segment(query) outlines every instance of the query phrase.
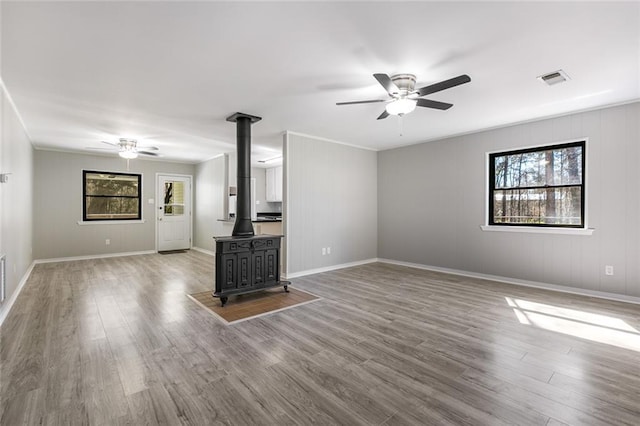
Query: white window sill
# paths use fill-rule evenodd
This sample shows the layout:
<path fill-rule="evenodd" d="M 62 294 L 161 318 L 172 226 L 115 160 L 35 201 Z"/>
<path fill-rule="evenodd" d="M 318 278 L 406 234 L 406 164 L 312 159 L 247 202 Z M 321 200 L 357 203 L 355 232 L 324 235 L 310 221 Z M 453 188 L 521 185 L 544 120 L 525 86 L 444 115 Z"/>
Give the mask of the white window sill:
<path fill-rule="evenodd" d="M 77 221 L 77 224 L 82 226 L 91 225 L 113 225 L 136 224 L 140 224 L 145 223 L 145 219 L 141 220 L 115 220 L 109 221 L 111 220 L 97 221 Z"/>
<path fill-rule="evenodd" d="M 592 235 L 595 229 L 593 228 L 564 228 L 542 227 L 518 226 L 502 226 L 480 225 L 480 227 L 483 231 L 498 232 L 535 233 L 542 234 L 554 234 L 577 235 L 583 235 L 588 236 Z"/>

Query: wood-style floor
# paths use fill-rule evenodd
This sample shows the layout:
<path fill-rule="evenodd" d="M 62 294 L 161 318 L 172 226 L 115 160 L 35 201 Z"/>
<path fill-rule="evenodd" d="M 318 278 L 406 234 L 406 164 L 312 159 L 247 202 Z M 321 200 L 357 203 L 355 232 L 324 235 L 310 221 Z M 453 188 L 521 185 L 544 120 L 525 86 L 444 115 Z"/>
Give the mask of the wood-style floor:
<path fill-rule="evenodd" d="M 189 425 L 227 424 L 240 425 L 364 424 L 545 425 L 640 424 L 640 306 L 611 302 L 389 265 L 371 264 L 292 280 L 292 286 L 316 293 L 325 300 L 228 326 L 188 298 L 187 294 L 212 288 L 213 258 L 197 252 L 169 255 L 149 255 L 37 265 L 0 331 L 0 424 Z"/>

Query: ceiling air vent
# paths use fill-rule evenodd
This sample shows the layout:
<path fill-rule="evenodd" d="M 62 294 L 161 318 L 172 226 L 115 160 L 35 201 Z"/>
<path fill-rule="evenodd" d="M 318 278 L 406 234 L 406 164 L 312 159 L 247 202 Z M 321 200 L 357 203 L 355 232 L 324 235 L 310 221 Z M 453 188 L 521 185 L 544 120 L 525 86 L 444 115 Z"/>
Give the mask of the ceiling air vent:
<path fill-rule="evenodd" d="M 558 70 L 550 73 L 539 76 L 536 78 L 550 86 L 560 83 L 564 82 L 570 79 L 568 75 L 562 70 Z"/>

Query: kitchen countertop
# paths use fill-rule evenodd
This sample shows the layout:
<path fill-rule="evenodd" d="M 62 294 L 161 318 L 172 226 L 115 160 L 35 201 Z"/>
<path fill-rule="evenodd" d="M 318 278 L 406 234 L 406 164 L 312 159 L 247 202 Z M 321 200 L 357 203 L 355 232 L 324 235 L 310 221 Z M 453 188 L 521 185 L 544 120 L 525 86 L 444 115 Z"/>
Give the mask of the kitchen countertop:
<path fill-rule="evenodd" d="M 224 236 L 214 237 L 216 241 L 220 242 L 235 241 L 252 238 L 250 239 L 270 239 L 276 237 L 283 237 L 283 235 L 255 235 L 251 236 Z"/>
<path fill-rule="evenodd" d="M 252 223 L 256 223 L 275 222 L 282 222 L 282 218 L 277 219 L 271 218 L 262 218 L 258 217 L 256 220 L 252 220 Z M 218 221 L 233 223 L 235 222 L 235 218 L 231 218 L 227 219 L 218 219 Z"/>

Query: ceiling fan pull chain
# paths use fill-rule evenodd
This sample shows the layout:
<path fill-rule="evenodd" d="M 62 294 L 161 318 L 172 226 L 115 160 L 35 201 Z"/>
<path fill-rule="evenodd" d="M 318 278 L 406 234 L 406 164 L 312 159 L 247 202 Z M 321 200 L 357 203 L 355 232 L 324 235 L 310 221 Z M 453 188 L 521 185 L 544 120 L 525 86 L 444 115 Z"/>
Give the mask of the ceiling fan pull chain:
<path fill-rule="evenodd" d="M 400 114 L 402 115 L 398 115 L 399 131 L 399 135 L 402 136 L 403 136 L 403 115 L 405 114 Z"/>

